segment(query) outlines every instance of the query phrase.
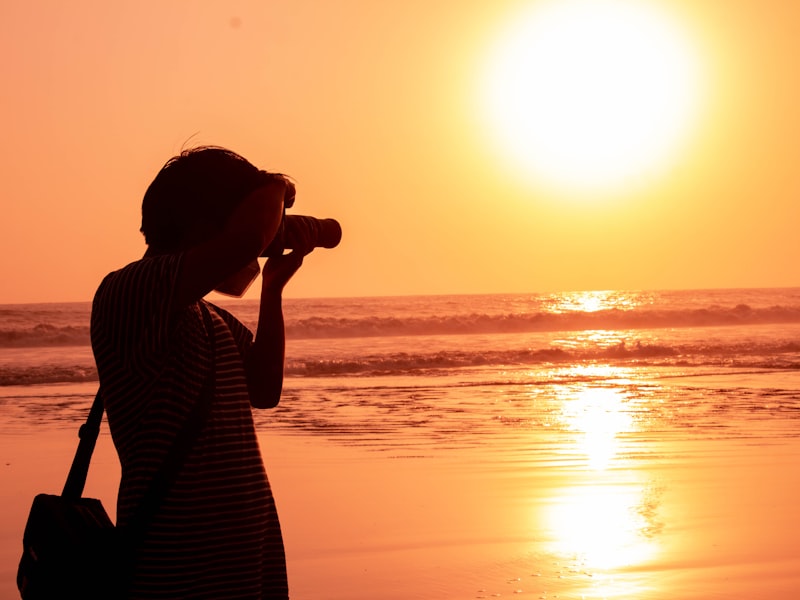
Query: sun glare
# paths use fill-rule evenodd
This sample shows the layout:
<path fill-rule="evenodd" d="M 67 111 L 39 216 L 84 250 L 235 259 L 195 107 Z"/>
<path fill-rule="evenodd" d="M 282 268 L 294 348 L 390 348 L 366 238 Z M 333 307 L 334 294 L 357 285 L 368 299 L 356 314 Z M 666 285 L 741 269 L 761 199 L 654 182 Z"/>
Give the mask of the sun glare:
<path fill-rule="evenodd" d="M 572 557 L 581 568 L 592 574 L 594 591 L 601 597 L 618 597 L 611 582 L 602 580 L 603 572 L 625 567 L 637 568 L 649 561 L 659 552 L 658 540 L 654 536 L 661 526 L 657 518 L 658 495 L 652 487 L 641 480 L 641 473 L 630 465 L 631 458 L 622 453 L 619 435 L 635 430 L 636 425 L 627 405 L 623 389 L 619 387 L 588 387 L 564 390 L 562 419 L 565 429 L 575 434 L 575 451 L 586 458 L 585 468 L 576 470 L 546 507 L 543 526 L 554 550 L 566 557 Z M 605 378 L 613 375 L 614 369 L 602 364 L 575 371 L 575 375 L 589 376 L 602 373 Z M 620 597 L 633 597 L 630 593 L 619 593 Z"/>
<path fill-rule="evenodd" d="M 643 486 L 632 484 L 592 485 L 588 484 L 564 488 L 560 497 L 556 497 L 549 508 L 547 521 L 555 540 L 554 546 L 560 553 L 579 557 L 587 569 L 613 569 L 625 566 L 638 566 L 650 560 L 657 552 L 657 544 L 648 534 L 657 525 L 650 521 L 651 510 L 647 505 L 649 501 Z"/>
<path fill-rule="evenodd" d="M 657 10 L 652 3 L 624 0 L 553 0 L 539 3 L 513 18 L 491 51 L 480 81 L 480 95 L 489 133 L 503 160 L 537 183 L 572 192 L 612 190 L 634 184 L 668 164 L 680 150 L 697 121 L 701 95 L 700 62 L 686 34 L 670 16 Z"/>
<path fill-rule="evenodd" d="M 618 389 L 587 388 L 565 407 L 565 417 L 571 429 L 581 434 L 577 445 L 586 456 L 589 467 L 594 470 L 604 470 L 610 467 L 618 451 L 618 435 L 629 430 L 632 425 L 631 415 L 625 410 L 622 396 Z"/>

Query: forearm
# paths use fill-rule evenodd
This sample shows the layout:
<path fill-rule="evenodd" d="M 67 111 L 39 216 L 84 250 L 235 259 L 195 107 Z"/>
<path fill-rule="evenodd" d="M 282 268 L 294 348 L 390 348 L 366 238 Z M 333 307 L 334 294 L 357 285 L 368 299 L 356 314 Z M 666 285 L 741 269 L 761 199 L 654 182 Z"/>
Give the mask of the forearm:
<path fill-rule="evenodd" d="M 251 404 L 257 408 L 271 408 L 278 404 L 282 390 L 285 353 L 285 334 L 281 292 L 262 289 L 259 317 L 255 340 L 248 354 L 246 368 Z"/>
<path fill-rule="evenodd" d="M 276 406 L 279 402 L 283 383 L 283 373 L 285 353 L 285 333 L 282 306 L 282 296 L 285 285 L 302 264 L 304 254 L 295 250 L 288 254 L 268 259 L 262 272 L 262 284 L 259 320 L 254 343 L 250 351 L 246 365 L 252 405 L 258 408 L 267 408 Z"/>

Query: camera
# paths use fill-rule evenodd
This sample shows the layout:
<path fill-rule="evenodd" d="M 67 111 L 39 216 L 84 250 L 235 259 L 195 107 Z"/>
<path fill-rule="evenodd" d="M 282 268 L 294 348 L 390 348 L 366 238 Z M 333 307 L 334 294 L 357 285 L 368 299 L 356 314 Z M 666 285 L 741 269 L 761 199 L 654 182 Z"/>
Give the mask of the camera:
<path fill-rule="evenodd" d="M 341 242 L 342 230 L 340 224 L 335 219 L 329 218 L 320 219 L 304 215 L 288 215 L 284 214 L 276 234 L 269 246 L 262 252 L 261 257 L 273 257 L 282 255 L 286 249 L 294 249 L 307 240 L 312 247 L 334 248 Z"/>

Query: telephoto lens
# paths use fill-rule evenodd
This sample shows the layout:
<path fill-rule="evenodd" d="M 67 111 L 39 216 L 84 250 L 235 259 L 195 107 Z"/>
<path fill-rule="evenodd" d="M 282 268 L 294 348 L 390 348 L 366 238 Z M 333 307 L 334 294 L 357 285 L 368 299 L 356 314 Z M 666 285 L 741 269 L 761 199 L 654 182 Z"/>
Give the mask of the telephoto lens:
<path fill-rule="evenodd" d="M 287 250 L 295 249 L 306 241 L 313 247 L 334 248 L 341 242 L 342 230 L 340 224 L 335 219 L 329 218 L 321 219 L 304 215 L 285 215 L 273 240 L 261 256 L 268 257 L 280 256 Z"/>

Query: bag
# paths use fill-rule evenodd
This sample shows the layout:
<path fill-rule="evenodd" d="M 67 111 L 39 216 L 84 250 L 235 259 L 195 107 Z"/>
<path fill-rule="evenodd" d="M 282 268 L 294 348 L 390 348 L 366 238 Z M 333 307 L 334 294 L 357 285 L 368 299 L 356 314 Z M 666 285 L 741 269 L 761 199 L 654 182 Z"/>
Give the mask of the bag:
<path fill-rule="evenodd" d="M 122 572 L 123 565 L 128 564 L 122 555 L 114 525 L 100 501 L 92 498 L 72 498 L 61 495 L 39 494 L 34 498 L 23 535 L 23 552 L 17 575 L 17 585 L 23 600 L 50 600 L 58 598 L 109 599 L 122 598 L 125 578 Z"/>

